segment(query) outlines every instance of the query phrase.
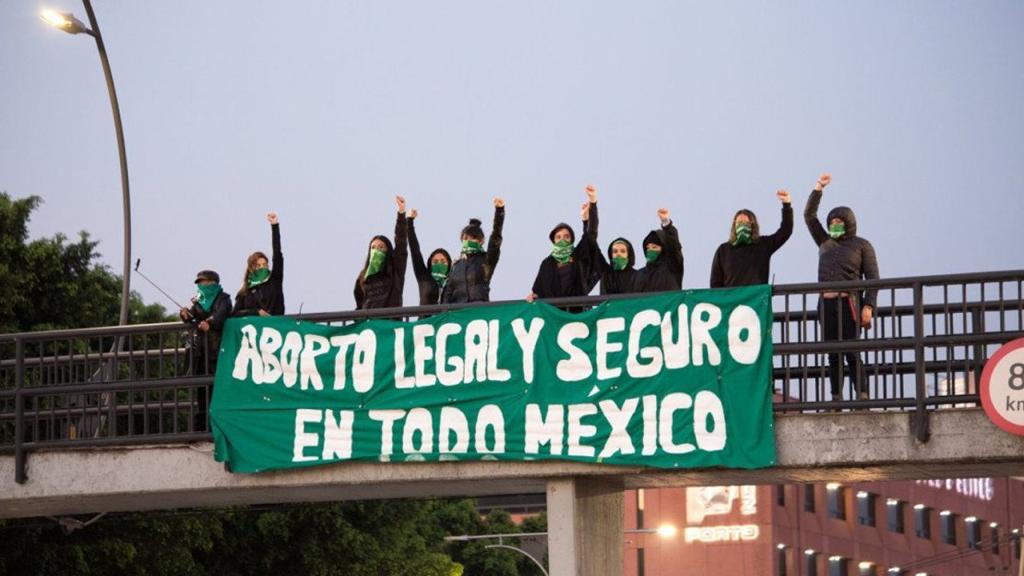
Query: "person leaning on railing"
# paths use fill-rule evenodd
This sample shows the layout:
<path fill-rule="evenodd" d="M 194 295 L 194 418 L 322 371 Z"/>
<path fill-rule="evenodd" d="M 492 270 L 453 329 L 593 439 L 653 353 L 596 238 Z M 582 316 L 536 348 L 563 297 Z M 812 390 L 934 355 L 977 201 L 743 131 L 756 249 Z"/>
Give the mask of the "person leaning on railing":
<path fill-rule="evenodd" d="M 828 229 L 823 226 L 817 215 L 824 188 L 831 182 L 831 176 L 826 173 L 821 175 L 808 199 L 804 214 L 805 221 L 812 237 L 819 248 L 818 282 L 829 282 L 879 278 L 879 271 L 874 248 L 868 240 L 857 236 L 857 223 L 853 210 L 844 206 L 833 208 L 827 216 Z M 867 290 L 863 295 L 855 291 L 826 292 L 822 294 L 819 312 L 825 341 L 858 339 L 860 327 L 870 328 L 878 290 Z M 857 352 L 845 352 L 843 356 L 847 365 L 855 398 L 868 399 L 860 356 Z M 842 360 L 837 352 L 828 355 L 832 397 L 838 399 L 842 398 Z"/>
<path fill-rule="evenodd" d="M 772 256 L 791 237 L 793 226 L 793 214 L 790 195 L 786 190 L 778 190 L 775 195 L 782 203 L 782 214 L 780 227 L 774 234 L 761 236 L 757 217 L 751 210 L 741 209 L 735 214 L 730 231 L 729 240 L 718 247 L 714 256 L 710 280 L 710 288 L 733 287 L 768 283 L 770 276 L 770 261 Z"/>
<path fill-rule="evenodd" d="M 222 289 L 218 273 L 212 270 L 201 270 L 195 280 L 197 293 L 192 299 L 192 307 L 180 309 L 179 316 L 183 322 L 194 324 L 196 328 L 195 339 L 191 342 L 192 350 L 192 376 L 214 374 L 220 345 L 224 323 L 231 314 L 231 299 Z"/>
<path fill-rule="evenodd" d="M 285 314 L 285 307 L 283 291 L 283 265 L 278 216 L 274 213 L 268 213 L 267 220 L 271 224 L 273 263 L 272 269 L 265 253 L 258 251 L 252 253 L 248 258 L 245 272 L 240 290 L 236 293 L 233 316 L 276 316 Z"/>
<path fill-rule="evenodd" d="M 657 292 L 681 289 L 684 272 L 684 258 L 678 232 L 671 219 L 669 209 L 661 208 L 656 211 L 661 223 L 660 229 L 653 230 L 643 239 L 643 247 L 647 264 L 639 271 L 636 286 L 636 292 Z"/>
<path fill-rule="evenodd" d="M 462 229 L 460 236 L 462 245 L 460 258 L 454 262 L 441 295 L 441 303 L 489 302 L 490 282 L 499 259 L 502 242 L 502 231 L 505 214 L 505 201 L 500 198 L 494 198 L 493 203 L 495 208 L 492 230 L 485 249 L 484 244 L 484 235 L 480 219 L 471 219 L 468 225 Z"/>
<path fill-rule="evenodd" d="M 420 298 L 419 302 L 421 306 L 439 304 L 440 296 L 452 266 L 452 259 L 448 251 L 443 248 L 438 248 L 432 251 L 424 262 L 415 227 L 415 220 L 418 215 L 418 211 L 414 209 L 409 212 L 407 219 L 408 240 L 411 260 L 419 291 Z"/>
<path fill-rule="evenodd" d="M 583 238 L 574 246 L 576 241 L 575 234 L 570 225 L 563 222 L 556 225 L 548 235 L 552 245 L 550 254 L 542 260 L 530 293 L 527 297 L 527 301 L 532 302 L 537 298 L 549 298 L 585 296 L 593 289 L 591 278 L 593 274 L 592 251 L 589 247 L 592 242 L 586 237 L 591 234 L 596 239 L 597 227 L 597 205 L 596 188 L 589 184 L 586 188 L 587 202 L 581 207 L 581 218 L 583 222 Z"/>
<path fill-rule="evenodd" d="M 385 235 L 378 235 L 372 238 L 364 265 L 355 282 L 354 295 L 357 309 L 368 309 L 401 307 L 403 303 L 403 294 L 407 261 L 407 236 L 406 205 L 404 197 L 396 196 L 397 214 L 395 229 L 394 246 Z"/>

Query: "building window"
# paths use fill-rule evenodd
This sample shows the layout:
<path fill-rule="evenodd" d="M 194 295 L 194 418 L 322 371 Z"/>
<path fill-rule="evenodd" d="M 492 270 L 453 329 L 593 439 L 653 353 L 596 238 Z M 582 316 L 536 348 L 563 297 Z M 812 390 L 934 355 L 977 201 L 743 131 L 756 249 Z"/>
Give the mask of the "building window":
<path fill-rule="evenodd" d="M 889 531 L 899 533 L 904 533 L 904 502 L 894 499 L 887 499 L 887 522 Z"/>
<path fill-rule="evenodd" d="M 915 505 L 914 509 L 915 525 L 915 533 L 918 538 L 927 539 L 931 539 L 930 520 L 930 509 L 922 505 Z"/>
<path fill-rule="evenodd" d="M 805 565 L 804 576 L 818 576 L 817 565 L 817 553 L 813 550 L 805 550 Z"/>
<path fill-rule="evenodd" d="M 837 556 L 833 556 L 829 558 L 829 576 L 848 576 L 847 569 L 848 564 L 847 559 Z"/>
<path fill-rule="evenodd" d="M 994 556 L 998 556 L 1000 553 L 1000 548 L 999 533 L 998 524 L 994 522 L 990 524 L 991 532 L 991 552 Z"/>
<path fill-rule="evenodd" d="M 638 576 L 645 576 L 645 548 L 637 548 L 637 570 Z"/>
<path fill-rule="evenodd" d="M 776 485 L 776 500 L 778 506 L 785 506 L 785 500 L 786 502 L 785 493 L 785 485 Z"/>
<path fill-rule="evenodd" d="M 776 572 L 776 576 L 787 576 L 787 556 L 786 547 L 782 544 L 778 544 L 776 551 L 776 561 L 777 567 Z"/>
<path fill-rule="evenodd" d="M 858 564 L 859 576 L 876 576 L 875 566 L 872 562 L 863 561 Z"/>
<path fill-rule="evenodd" d="M 976 517 L 971 516 L 966 518 L 965 519 L 965 534 L 967 541 L 967 545 L 969 549 L 977 550 L 980 549 L 981 543 L 980 523 Z"/>
<path fill-rule="evenodd" d="M 1011 540 L 1013 543 L 1012 550 L 1013 548 L 1013 555 L 1015 559 L 1021 559 L 1021 538 L 1019 529 L 1012 529 L 1012 535 Z"/>
<path fill-rule="evenodd" d="M 875 507 L 876 495 L 868 492 L 861 491 L 857 493 L 858 515 L 858 523 L 865 526 L 876 526 L 876 518 Z"/>
<path fill-rule="evenodd" d="M 903 570 L 898 567 L 892 567 L 887 570 L 886 576 L 905 576 L 907 572 Z"/>
<path fill-rule="evenodd" d="M 941 533 L 942 541 L 947 544 L 953 545 L 957 545 L 956 536 L 956 515 L 947 510 L 940 512 Z"/>
<path fill-rule="evenodd" d="M 827 488 L 828 512 L 830 517 L 835 519 L 846 520 L 845 488 L 837 484 L 829 484 Z"/>
<path fill-rule="evenodd" d="M 812 513 L 816 512 L 815 499 L 815 489 L 814 485 L 810 484 L 804 486 L 804 511 Z"/>

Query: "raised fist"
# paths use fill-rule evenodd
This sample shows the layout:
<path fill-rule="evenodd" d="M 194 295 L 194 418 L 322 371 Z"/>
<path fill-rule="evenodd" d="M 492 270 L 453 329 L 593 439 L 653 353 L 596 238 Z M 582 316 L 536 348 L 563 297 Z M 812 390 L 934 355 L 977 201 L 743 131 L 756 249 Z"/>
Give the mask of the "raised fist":
<path fill-rule="evenodd" d="M 395 200 L 396 198 L 396 203 L 398 210 L 401 214 L 406 212 L 406 202 L 403 196 L 396 195 Z"/>
<path fill-rule="evenodd" d="M 823 173 L 817 181 L 815 189 L 818 190 L 822 190 L 831 183 L 831 175 L 828 173 Z"/>
<path fill-rule="evenodd" d="M 271 225 L 275 225 L 279 223 L 277 214 L 272 212 L 266 215 L 268 221 Z"/>
<path fill-rule="evenodd" d="M 414 208 L 408 215 L 409 220 L 410 219 L 415 219 L 418 215 L 418 211 Z"/>
<path fill-rule="evenodd" d="M 670 218 L 670 213 L 668 209 L 664 208 L 658 208 L 657 213 L 658 217 L 663 221 L 668 221 Z"/>
<path fill-rule="evenodd" d="M 788 204 L 791 202 L 791 198 L 790 194 L 785 190 L 778 190 L 776 193 L 777 198 L 784 204 Z"/>
<path fill-rule="evenodd" d="M 596 203 L 597 199 L 596 196 L 597 192 L 595 187 L 591 184 L 588 184 L 585 189 L 588 199 L 590 203 Z"/>
<path fill-rule="evenodd" d="M 502 198 L 496 197 L 495 197 L 493 201 L 495 207 L 500 208 L 504 208 L 505 206 L 505 202 Z"/>
<path fill-rule="evenodd" d="M 581 213 L 581 218 L 584 222 L 588 221 L 590 208 L 590 202 L 586 202 L 582 204 Z"/>

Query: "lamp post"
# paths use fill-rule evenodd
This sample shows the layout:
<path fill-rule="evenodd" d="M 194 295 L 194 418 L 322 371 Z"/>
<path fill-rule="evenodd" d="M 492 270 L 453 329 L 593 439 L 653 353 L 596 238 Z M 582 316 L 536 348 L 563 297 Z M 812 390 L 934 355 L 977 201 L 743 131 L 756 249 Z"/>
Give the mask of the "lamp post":
<path fill-rule="evenodd" d="M 123 224 L 124 247 L 123 252 L 123 275 L 119 325 L 128 324 L 128 310 L 130 291 L 131 229 L 129 183 L 123 129 L 118 101 L 104 42 L 90 0 L 83 0 L 83 4 L 88 17 L 90 28 L 86 26 L 72 15 L 51 10 L 43 10 L 39 16 L 47 23 L 70 34 L 86 33 L 94 38 L 99 54 L 105 77 L 113 116 L 119 154 L 122 192 Z"/>

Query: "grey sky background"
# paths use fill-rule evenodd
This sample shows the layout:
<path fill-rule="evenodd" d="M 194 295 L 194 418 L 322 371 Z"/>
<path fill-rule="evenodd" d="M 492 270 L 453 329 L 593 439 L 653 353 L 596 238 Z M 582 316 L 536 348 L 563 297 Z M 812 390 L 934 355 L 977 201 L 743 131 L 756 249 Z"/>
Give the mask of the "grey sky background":
<path fill-rule="evenodd" d="M 802 207 L 819 172 L 829 170 L 834 178 L 821 208 L 850 204 L 858 214 L 860 233 L 876 246 L 883 277 L 1020 268 L 1024 181 L 1024 3 L 1012 1 L 954 2 L 550 2 L 138 2 L 97 0 L 95 6 L 108 49 L 125 123 L 133 208 L 133 257 L 142 257 L 142 270 L 182 300 L 190 296 L 195 271 L 214 267 L 231 293 L 238 288 L 248 252 L 271 249 L 266 211 L 279 212 L 286 264 L 285 289 L 289 312 L 353 308 L 352 286 L 372 234 L 393 232 L 395 193 L 421 212 L 417 225 L 425 253 L 440 245 L 455 252 L 460 228 L 475 215 L 489 233 L 493 195 L 507 199 L 504 252 L 492 284 L 492 299 L 523 298 L 542 258 L 549 252 L 548 230 L 560 220 L 576 225 L 587 182 L 598 186 L 602 245 L 622 234 L 637 242 L 657 223 L 656 208 L 669 207 L 685 248 L 685 288 L 706 288 L 714 249 L 726 238 L 733 211 L 744 206 L 757 212 L 766 233 L 779 225 L 778 188 L 792 191 L 796 216 L 794 236 L 772 261 L 778 284 L 815 280 L 817 252 L 802 222 Z M 91 38 L 54 31 L 38 19 L 39 1 L 0 1 L 0 188 L 17 197 L 37 194 L 46 200 L 32 221 L 32 236 L 91 231 L 112 270 L 121 273 L 121 203 L 116 147 L 102 71 Z M 147 301 L 168 302 L 136 276 L 132 285 Z M 56 0 L 49 6 L 85 17 L 80 2 Z M 404 301 L 419 302 L 410 266 Z"/>

